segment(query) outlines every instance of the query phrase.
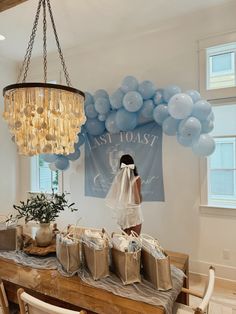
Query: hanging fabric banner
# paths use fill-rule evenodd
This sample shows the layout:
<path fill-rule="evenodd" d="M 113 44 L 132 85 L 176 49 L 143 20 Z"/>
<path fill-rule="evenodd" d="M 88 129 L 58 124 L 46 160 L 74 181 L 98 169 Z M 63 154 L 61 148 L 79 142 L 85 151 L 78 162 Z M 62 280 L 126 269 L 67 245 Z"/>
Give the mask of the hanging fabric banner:
<path fill-rule="evenodd" d="M 105 198 L 115 175 L 119 167 L 119 162 L 121 155 L 128 154 L 132 156 L 134 160 L 142 182 L 142 191 L 143 201 L 164 201 L 163 173 L 162 168 L 162 128 L 155 123 L 150 123 L 139 127 L 131 131 L 123 132 L 116 134 L 105 133 L 102 135 L 93 137 L 87 133 L 85 144 L 85 195 L 94 197 Z"/>

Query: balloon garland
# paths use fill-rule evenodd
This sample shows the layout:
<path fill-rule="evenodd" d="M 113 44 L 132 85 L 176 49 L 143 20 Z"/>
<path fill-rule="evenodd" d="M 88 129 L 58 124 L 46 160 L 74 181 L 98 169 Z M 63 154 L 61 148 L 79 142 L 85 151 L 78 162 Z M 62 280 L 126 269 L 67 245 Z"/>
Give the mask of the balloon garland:
<path fill-rule="evenodd" d="M 150 81 L 146 80 L 140 83 L 134 76 L 128 76 L 123 79 L 121 86 L 114 92 L 110 96 L 104 89 L 99 89 L 92 95 L 86 91 L 85 96 L 85 112 L 87 120 L 75 144 L 75 152 L 69 155 L 42 155 L 44 160 L 50 164 L 49 166 L 52 171 L 59 170 L 68 170 L 71 161 L 77 160 L 80 156 L 80 148 L 85 142 L 84 132 L 94 136 L 102 135 L 106 131 L 112 134 L 118 133 L 121 131 L 130 131 L 143 124 L 154 121 L 161 126 L 165 134 L 171 136 L 176 136 L 178 143 L 186 147 L 190 147 L 195 154 L 199 156 L 207 156 L 213 153 L 215 148 L 215 144 L 214 140 L 209 134 L 213 129 L 214 115 L 210 103 L 202 99 L 198 91 L 194 90 L 189 90 L 183 93 L 179 87 L 175 85 L 170 85 L 163 89 L 157 89 L 155 85 Z"/>

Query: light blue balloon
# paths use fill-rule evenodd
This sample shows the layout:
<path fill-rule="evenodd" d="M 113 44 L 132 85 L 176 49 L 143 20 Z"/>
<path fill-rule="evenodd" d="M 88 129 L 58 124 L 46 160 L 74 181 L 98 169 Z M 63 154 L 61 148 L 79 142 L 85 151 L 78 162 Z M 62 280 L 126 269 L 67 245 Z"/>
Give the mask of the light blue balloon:
<path fill-rule="evenodd" d="M 157 90 L 155 86 L 151 81 L 146 80 L 144 81 L 139 84 L 138 91 L 141 95 L 144 100 L 145 100 L 149 99 L 153 97 L 156 91 Z"/>
<path fill-rule="evenodd" d="M 94 103 L 94 101 L 93 97 L 89 92 L 85 92 L 85 106 L 89 105 L 90 104 Z"/>
<path fill-rule="evenodd" d="M 109 96 L 106 90 L 102 89 L 97 90 L 94 94 L 94 100 L 96 101 L 97 98 L 109 98 Z"/>
<path fill-rule="evenodd" d="M 89 134 L 94 136 L 101 135 L 104 133 L 105 129 L 105 123 L 100 121 L 96 119 L 88 119 L 86 122 L 85 126 Z"/>
<path fill-rule="evenodd" d="M 167 118 L 166 118 L 162 124 L 162 128 L 164 133 L 167 135 L 171 136 L 176 135 L 180 121 L 173 118 L 174 117 L 169 117 Z"/>
<path fill-rule="evenodd" d="M 202 129 L 201 133 L 209 133 L 213 130 L 214 126 L 214 124 L 212 120 L 203 120 L 205 121 L 201 121 Z"/>
<path fill-rule="evenodd" d="M 120 130 L 117 125 L 116 120 L 116 111 L 112 111 L 108 116 L 105 123 L 106 128 L 109 133 L 114 134 L 119 133 L 120 131 Z"/>
<path fill-rule="evenodd" d="M 211 111 L 211 112 L 208 116 L 206 120 L 211 121 L 209 120 L 214 121 L 215 119 L 215 117 L 213 111 Z"/>
<path fill-rule="evenodd" d="M 198 138 L 201 132 L 201 123 L 197 118 L 193 117 L 190 117 L 185 119 L 180 122 L 178 130 L 180 135 L 184 137 L 188 137 L 192 139 L 192 140 Z"/>
<path fill-rule="evenodd" d="M 192 138 L 187 136 L 188 137 L 183 136 L 179 134 L 177 134 L 177 141 L 183 146 L 188 147 L 192 146 L 193 141 Z"/>
<path fill-rule="evenodd" d="M 157 90 L 154 95 L 153 97 L 153 101 L 155 105 L 159 105 L 159 104 L 163 103 L 164 99 L 163 98 L 163 94 L 164 90 L 162 89 L 157 89 Z"/>
<path fill-rule="evenodd" d="M 107 114 L 99 114 L 98 116 L 98 120 L 103 122 L 104 121 L 106 120 L 107 116 Z"/>
<path fill-rule="evenodd" d="M 67 154 L 67 158 L 71 161 L 74 161 L 78 159 L 79 159 L 81 152 L 80 154 L 80 150 L 76 150 L 75 152 L 68 155 Z"/>
<path fill-rule="evenodd" d="M 196 155 L 201 156 L 208 156 L 212 154 L 214 152 L 215 148 L 215 142 L 213 138 L 210 135 L 206 134 L 201 134 L 198 140 L 193 143 L 192 148 L 193 151 Z"/>
<path fill-rule="evenodd" d="M 160 104 L 162 105 L 158 105 L 154 110 L 153 113 L 153 117 L 156 122 L 160 125 L 162 125 L 162 124 L 167 117 L 169 117 L 168 107 L 164 105 Z"/>
<path fill-rule="evenodd" d="M 166 87 L 163 92 L 163 97 L 166 103 L 168 103 L 168 102 L 172 96 L 174 96 L 176 94 L 181 93 L 181 91 L 180 87 L 179 87 L 175 85 L 170 85 Z"/>
<path fill-rule="evenodd" d="M 184 119 L 191 115 L 193 108 L 193 103 L 192 98 L 188 95 L 183 93 L 179 93 L 171 97 L 168 103 L 168 110 L 171 116 L 176 119 Z"/>
<path fill-rule="evenodd" d="M 201 96 L 199 92 L 195 90 L 187 90 L 185 93 L 189 95 L 192 99 L 193 103 L 197 102 L 197 101 L 201 100 Z"/>
<path fill-rule="evenodd" d="M 145 100 L 143 103 L 143 105 L 141 109 L 140 110 L 140 116 L 143 116 L 141 117 L 149 119 L 153 118 L 153 111 L 155 107 L 153 101 L 154 100 Z"/>
<path fill-rule="evenodd" d="M 110 103 L 112 107 L 112 108 L 117 109 L 121 108 L 123 105 L 123 99 L 125 94 L 124 93 L 121 89 L 120 87 L 119 89 L 118 89 L 112 94 L 111 95 L 109 99 L 110 99 Z"/>
<path fill-rule="evenodd" d="M 85 114 L 87 118 L 96 118 L 98 114 L 96 110 L 95 111 L 95 107 L 94 104 L 88 104 L 85 108 Z"/>
<path fill-rule="evenodd" d="M 126 93 L 123 99 L 123 104 L 126 110 L 130 112 L 137 112 L 141 108 L 143 104 L 143 99 L 139 92 L 133 91 L 129 91 L 131 92 Z"/>
<path fill-rule="evenodd" d="M 122 108 L 117 111 L 115 119 L 117 125 L 120 130 L 123 131 L 133 130 L 137 125 L 137 114 L 126 110 L 123 108 Z"/>
<path fill-rule="evenodd" d="M 110 110 L 110 103 L 108 98 L 101 97 L 97 97 L 99 98 L 96 98 L 95 104 L 94 104 L 96 111 L 100 114 L 107 114 Z"/>
<path fill-rule="evenodd" d="M 123 80 L 121 86 L 121 90 L 125 93 L 129 92 L 130 91 L 136 91 L 138 88 L 138 82 L 136 78 L 132 76 L 126 76 Z"/>
<path fill-rule="evenodd" d="M 193 108 L 192 115 L 199 119 L 199 120 L 203 120 L 207 119 L 207 118 L 211 112 L 211 107 L 210 103 L 204 100 L 201 100 L 194 103 Z"/>
<path fill-rule="evenodd" d="M 78 135 L 79 139 L 78 143 L 75 143 L 74 146 L 75 150 L 80 150 L 80 146 L 82 146 L 85 142 L 85 136 L 81 133 L 79 134 Z"/>
<path fill-rule="evenodd" d="M 60 155 L 55 162 L 55 165 L 58 170 L 62 170 L 63 171 L 68 169 L 69 167 L 69 162 L 68 158 L 62 155 Z"/>
<path fill-rule="evenodd" d="M 57 157 L 57 155 L 55 154 L 42 154 L 41 156 L 45 162 L 52 163 L 56 161 Z"/>

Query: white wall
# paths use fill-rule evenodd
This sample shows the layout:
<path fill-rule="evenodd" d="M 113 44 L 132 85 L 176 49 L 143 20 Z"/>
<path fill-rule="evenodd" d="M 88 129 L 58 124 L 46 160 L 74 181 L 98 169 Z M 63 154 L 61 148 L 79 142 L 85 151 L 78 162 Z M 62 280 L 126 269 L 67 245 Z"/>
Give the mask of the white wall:
<path fill-rule="evenodd" d="M 16 201 L 16 194 L 18 186 L 18 158 L 16 153 L 16 149 L 14 144 L 11 140 L 11 136 L 6 122 L 3 120 L 2 115 L 4 107 L 4 103 L 2 95 L 2 91 L 3 87 L 16 81 L 16 64 L 10 60 L 2 59 L 0 56 L 0 198 L 1 202 L 0 209 L 0 215 L 6 214 L 12 211 L 12 206 Z"/>
<path fill-rule="evenodd" d="M 131 38 L 126 38 L 117 40 L 113 39 L 106 42 L 93 43 L 88 47 L 78 47 L 65 53 L 68 66 L 74 86 L 92 92 L 99 88 L 104 88 L 111 92 L 118 87 L 123 77 L 129 74 L 136 76 L 139 80 L 148 79 L 153 80 L 159 88 L 174 83 L 180 86 L 185 90 L 191 88 L 198 88 L 198 71 L 197 40 L 213 34 L 229 31 L 236 27 L 236 22 L 235 18 L 236 6 L 235 2 L 231 2 L 226 5 L 199 12 L 170 21 L 159 30 L 152 30 L 143 34 L 136 34 Z M 236 250 L 234 245 L 236 236 L 235 219 L 224 217 L 205 216 L 200 214 L 199 159 L 188 149 L 182 147 L 177 143 L 175 138 L 165 136 L 163 146 L 163 160 L 165 195 L 166 199 L 164 203 L 155 202 L 143 204 L 144 219 L 143 232 L 147 232 L 158 238 L 164 247 L 173 250 L 189 253 L 192 263 L 192 270 L 204 272 L 210 263 L 221 264 L 219 276 L 227 276 L 226 272 L 232 265 L 230 276 L 234 274 L 236 280 Z M 84 166 L 83 157 L 71 165 L 70 170 L 64 173 L 65 189 L 71 193 L 71 199 L 76 202 L 79 208 L 79 214 L 65 214 L 60 217 L 60 224 L 73 223 L 76 217 L 82 216 L 82 224 L 97 227 L 105 227 L 111 230 L 117 227 L 112 219 L 110 211 L 104 206 L 104 200 L 84 196 Z M 50 59 L 53 64 L 50 71 L 50 79 L 58 79 L 56 58 L 54 54 Z M 38 79 L 41 63 L 35 59 L 32 79 Z M 222 252 L 223 248 L 229 248 L 231 253 L 231 260 L 222 260 Z"/>

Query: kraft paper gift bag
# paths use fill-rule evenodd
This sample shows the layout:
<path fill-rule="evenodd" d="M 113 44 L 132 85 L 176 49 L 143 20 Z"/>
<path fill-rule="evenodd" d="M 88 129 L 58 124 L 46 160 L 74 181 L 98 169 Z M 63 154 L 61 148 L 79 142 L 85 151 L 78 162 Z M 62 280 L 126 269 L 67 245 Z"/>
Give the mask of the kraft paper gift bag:
<path fill-rule="evenodd" d="M 56 251 L 57 257 L 59 261 L 63 267 L 64 270 L 69 273 L 73 273 L 79 270 L 80 266 L 80 244 L 79 242 L 67 237 L 60 234 L 58 234 L 56 240 Z"/>
<path fill-rule="evenodd" d="M 103 228 L 102 230 L 96 229 L 85 229 L 83 233 L 82 239 L 83 243 L 83 249 L 84 261 L 94 280 L 98 280 L 106 277 L 110 275 L 109 272 L 109 237 L 107 233 Z"/>
<path fill-rule="evenodd" d="M 6 227 L 5 229 L 1 229 L 0 232 L 0 250 L 9 251 L 22 249 L 23 241 L 22 242 L 23 227 L 19 225 L 20 226 L 10 227 Z"/>
<path fill-rule="evenodd" d="M 107 246 L 103 248 L 99 249 L 96 249 L 93 247 L 88 246 L 86 243 L 83 243 L 83 250 L 85 259 L 85 263 L 91 274 L 94 280 L 98 280 L 106 277 L 109 276 L 109 247 Z"/>
<path fill-rule="evenodd" d="M 153 239 L 152 237 L 148 236 L 141 235 L 142 243 L 142 260 L 143 272 L 144 278 L 152 284 L 155 289 L 160 290 L 166 291 L 172 288 L 172 283 L 170 263 L 170 258 L 160 246 L 157 240 Z"/>
<path fill-rule="evenodd" d="M 141 249 L 136 252 L 122 252 L 115 248 L 112 248 L 112 259 L 113 263 L 114 271 L 116 274 L 121 280 L 124 285 L 131 284 L 137 282 L 141 282 L 140 271 L 140 265 Z"/>

